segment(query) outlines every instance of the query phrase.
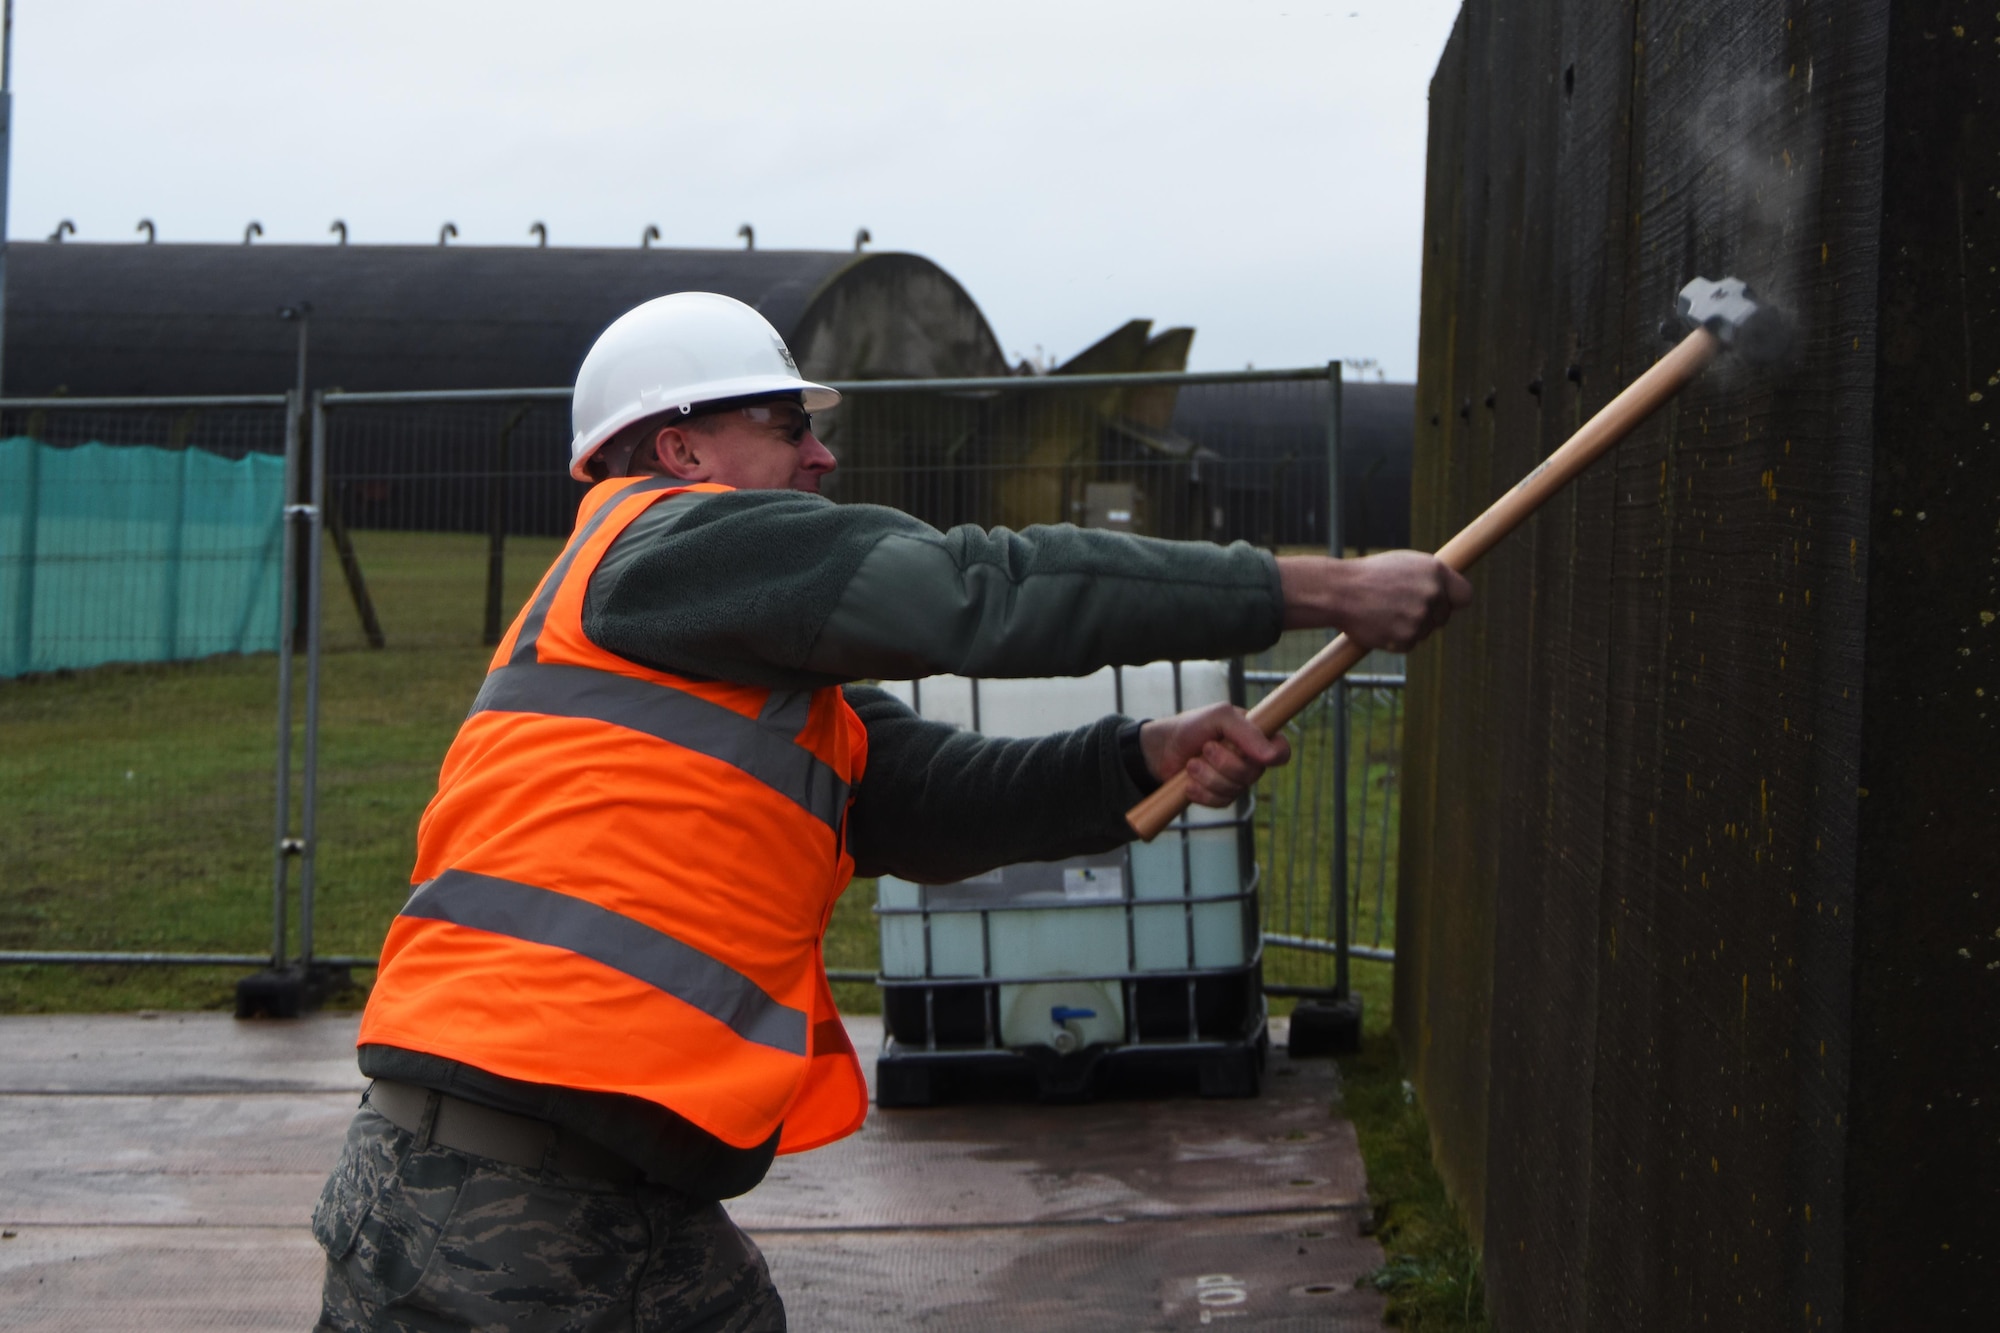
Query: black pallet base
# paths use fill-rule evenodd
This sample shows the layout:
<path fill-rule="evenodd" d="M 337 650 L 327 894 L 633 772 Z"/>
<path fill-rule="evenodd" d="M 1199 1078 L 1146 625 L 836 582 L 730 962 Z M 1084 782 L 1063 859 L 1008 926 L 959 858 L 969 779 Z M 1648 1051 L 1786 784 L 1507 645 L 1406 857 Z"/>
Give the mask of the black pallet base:
<path fill-rule="evenodd" d="M 921 1107 L 962 1100 L 1037 1100 L 1047 1102 L 1080 1102 L 1118 1093 L 1164 1093 L 1194 1091 L 1207 1098 L 1250 1098 L 1260 1093 L 1269 1037 L 1261 1023 L 1254 1035 L 1239 1040 L 1190 1046 L 1096 1046 L 1064 1054 L 1044 1046 L 1012 1050 L 926 1050 L 905 1048 L 891 1037 L 876 1062 L 876 1105 L 885 1108 Z"/>
<path fill-rule="evenodd" d="M 305 966 L 293 965 L 265 970 L 240 979 L 236 989 L 235 1016 L 239 1019 L 262 1018 L 296 1018 L 319 1008 L 330 995 L 357 988 L 348 968 L 315 963 Z"/>
<path fill-rule="evenodd" d="M 1126 1034 L 1138 1036 L 1129 1046 L 1152 1049 L 1185 1040 L 1200 1046 L 1247 1040 L 1244 1034 L 1263 1030 L 1265 1004 L 1260 961 L 1237 970 L 1191 977 L 1172 973 L 1133 978 L 1129 991 L 1131 1025 Z M 985 980 L 925 980 L 886 979 L 881 986 L 885 1032 L 905 1050 L 929 1052 L 933 1047 L 957 1051 L 987 1050 L 997 1024 L 999 983 Z"/>

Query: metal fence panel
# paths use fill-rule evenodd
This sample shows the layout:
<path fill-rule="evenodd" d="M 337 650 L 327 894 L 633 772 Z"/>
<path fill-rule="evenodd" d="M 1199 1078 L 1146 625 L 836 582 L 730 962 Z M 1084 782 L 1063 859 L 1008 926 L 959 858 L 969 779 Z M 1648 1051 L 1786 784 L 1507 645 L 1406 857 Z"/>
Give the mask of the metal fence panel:
<path fill-rule="evenodd" d="M 1396 867 L 1401 765 L 1402 680 L 1400 659 L 1384 654 L 1371 657 L 1346 684 L 1329 691 L 1284 729 L 1293 751 L 1292 763 L 1268 773 L 1257 789 L 1257 853 L 1263 872 L 1267 980 L 1277 993 L 1306 992 L 1346 995 L 1352 982 L 1342 956 L 1393 963 Z M 1253 703 L 1323 641 L 1317 634 L 1293 634 L 1246 672 Z"/>
<path fill-rule="evenodd" d="M 18 473 L 0 484 L 0 629 L 10 636 L 0 702 L 0 962 L 129 961 L 242 965 L 269 961 L 273 805 L 273 706 L 277 688 L 287 416 L 283 397 L 0 402 L 0 439 Z"/>
<path fill-rule="evenodd" d="M 1329 539 L 1330 372 L 1311 371 L 841 384 L 843 403 L 816 416 L 816 429 L 841 462 L 824 489 L 835 502 L 890 504 L 941 528 L 1071 522 L 1167 538 L 1248 542 L 1277 549 L 1324 549 Z M 330 685 L 371 667 L 346 652 L 371 642 L 410 656 L 398 677 L 427 697 L 456 672 L 456 705 L 473 690 L 485 656 L 559 548 L 585 487 L 568 479 L 568 395 L 554 390 L 460 394 L 326 396 L 326 523 L 344 576 L 326 580 Z M 1265 782 L 1258 830 L 1270 890 L 1264 898 L 1272 984 L 1288 992 L 1344 989 L 1339 906 L 1360 926 L 1363 956 L 1392 958 L 1393 880 L 1400 662 L 1371 662 L 1374 686 L 1346 692 L 1350 737 L 1340 737 L 1333 695 L 1293 726 L 1298 762 Z M 1325 637 L 1294 634 L 1250 666 L 1265 673 L 1297 666 Z M 334 743 L 321 767 L 325 783 L 369 787 L 375 781 Z M 353 809 L 333 800 L 326 817 L 339 822 Z M 1199 411 L 1179 410 L 1194 395 Z"/>
<path fill-rule="evenodd" d="M 434 786 L 437 764 L 504 628 L 562 546 L 584 488 L 568 478 L 568 394 L 558 389 L 449 395 L 324 395 L 312 414 L 287 512 L 303 539 L 288 546 L 282 615 L 305 662 L 296 681 L 290 654 L 202 668 L 199 689 L 246 691 L 205 678 L 247 671 L 259 699 L 281 698 L 277 791 L 266 767 L 245 781 L 262 792 L 262 818 L 233 805 L 229 837 L 246 843 L 237 875 L 254 875 L 274 806 L 279 817 L 273 950 L 297 964 L 367 965 L 406 891 L 417 817 Z M 1158 536 L 1313 550 L 1329 541 L 1331 402 L 1327 371 L 843 385 L 844 403 L 817 423 L 842 462 L 826 490 L 837 503 L 890 503 L 940 527 L 1070 522 Z M 1348 693 L 1346 736 L 1331 695 L 1292 727 L 1298 761 L 1263 784 L 1257 826 L 1271 985 L 1291 993 L 1344 987 L 1342 920 L 1356 922 L 1359 948 L 1389 957 L 1399 697 L 1387 681 Z M 282 445 L 281 413 L 265 404 L 266 436 L 231 435 L 226 411 L 178 405 L 125 406 L 99 423 L 74 405 L 36 409 L 35 429 L 73 443 L 88 437 L 268 456 Z M 258 726 L 216 729 L 189 754 L 247 748 L 269 762 L 269 714 Z M 1295 634 L 1250 665 L 1252 681 L 1300 663 L 1325 636 Z M 134 825 L 132 859 L 180 858 L 174 836 L 145 819 Z M 85 936 L 31 930 L 0 942 L 79 943 Z M 19 820 L 32 807 L 17 778 L 7 808 Z M 287 908 L 293 865 L 298 866 L 297 916 Z M 1366 667 L 1380 677 L 1399 668 L 1391 661 Z M 0 710 L 28 696 L 0 691 Z M 179 734 L 150 722 L 139 733 Z"/>

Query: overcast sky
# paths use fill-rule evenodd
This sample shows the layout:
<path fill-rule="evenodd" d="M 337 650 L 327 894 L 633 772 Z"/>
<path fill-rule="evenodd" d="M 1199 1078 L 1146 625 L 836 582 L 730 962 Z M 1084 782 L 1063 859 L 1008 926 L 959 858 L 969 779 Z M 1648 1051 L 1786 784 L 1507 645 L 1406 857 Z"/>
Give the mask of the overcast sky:
<path fill-rule="evenodd" d="M 254 218 L 268 242 L 330 243 L 329 222 L 344 218 L 355 243 L 433 243 L 448 219 L 464 244 L 517 245 L 540 219 L 556 245 L 626 246 L 656 223 L 667 245 L 730 246 L 746 220 L 763 248 L 848 248 L 863 225 L 878 248 L 914 251 L 939 262 L 972 293 L 1010 355 L 1070 356 L 1132 316 L 1197 328 L 1191 363 L 1199 368 L 1316 364 L 1333 357 L 1375 358 L 1392 379 L 1415 369 L 1428 82 L 1457 10 L 1457 0 L 1215 0 L 806 3 L 457 0 L 16 0 L 10 236 L 38 240 L 68 217 L 82 242 L 134 243 L 137 219 L 152 217 L 163 241 L 237 241 Z"/>

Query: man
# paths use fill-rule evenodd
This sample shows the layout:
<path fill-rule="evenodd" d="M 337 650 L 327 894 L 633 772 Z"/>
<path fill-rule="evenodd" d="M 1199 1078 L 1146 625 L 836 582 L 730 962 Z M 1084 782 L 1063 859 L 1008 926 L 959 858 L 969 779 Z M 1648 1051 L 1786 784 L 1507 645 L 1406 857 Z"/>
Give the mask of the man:
<path fill-rule="evenodd" d="M 1416 552 L 1340 561 L 1062 528 L 939 532 L 891 509 L 833 505 L 816 494 L 835 461 L 812 433 L 809 413 L 837 402 L 835 391 L 803 381 L 777 333 L 749 307 L 715 294 L 684 293 L 647 303 L 607 328 L 578 373 L 572 474 L 593 482 L 572 538 L 500 646 L 420 825 L 415 892 L 391 928 L 359 1036 L 361 1069 L 374 1080 L 313 1217 L 328 1259 L 321 1328 L 782 1330 L 784 1311 L 757 1250 L 719 1207 L 761 1180 L 776 1153 L 808 1150 L 853 1132 L 867 1111 L 864 1078 L 831 1001 L 819 954 L 827 918 L 852 873 L 953 881 L 1001 864 L 1106 850 L 1128 839 L 1122 811 L 1183 767 L 1198 801 L 1223 806 L 1289 753 L 1226 705 L 1143 723 L 1115 717 L 1062 736 L 1001 741 L 926 722 L 865 680 L 953 671 L 984 677 L 1083 674 L 1108 664 L 1255 652 L 1289 626 L 1340 626 L 1366 645 L 1406 649 L 1470 598 L 1463 579 Z"/>

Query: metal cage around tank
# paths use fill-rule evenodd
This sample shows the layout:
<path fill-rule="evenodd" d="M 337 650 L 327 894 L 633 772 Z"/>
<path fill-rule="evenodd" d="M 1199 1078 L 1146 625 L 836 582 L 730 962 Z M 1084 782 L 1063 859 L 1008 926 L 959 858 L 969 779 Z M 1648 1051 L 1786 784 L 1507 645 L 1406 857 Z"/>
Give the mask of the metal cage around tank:
<path fill-rule="evenodd" d="M 878 1060 L 877 1096 L 885 1104 L 920 1104 L 948 1094 L 944 1085 L 982 1067 L 1012 1063 L 1034 1079 L 1042 1095 L 1082 1095 L 1104 1071 L 1135 1064 L 1180 1066 L 1215 1096 L 1255 1092 L 1267 1038 L 1251 797 L 1226 811 L 1193 808 L 1160 839 L 1060 861 L 1009 865 L 953 884 L 921 884 L 886 875 L 877 884 L 886 1044 Z M 1083 678 L 993 681 L 938 676 L 891 687 L 925 717 L 1007 735 L 1055 731 L 1111 713 L 1161 713 L 1243 698 L 1241 664 L 1176 662 L 1103 670 Z"/>

